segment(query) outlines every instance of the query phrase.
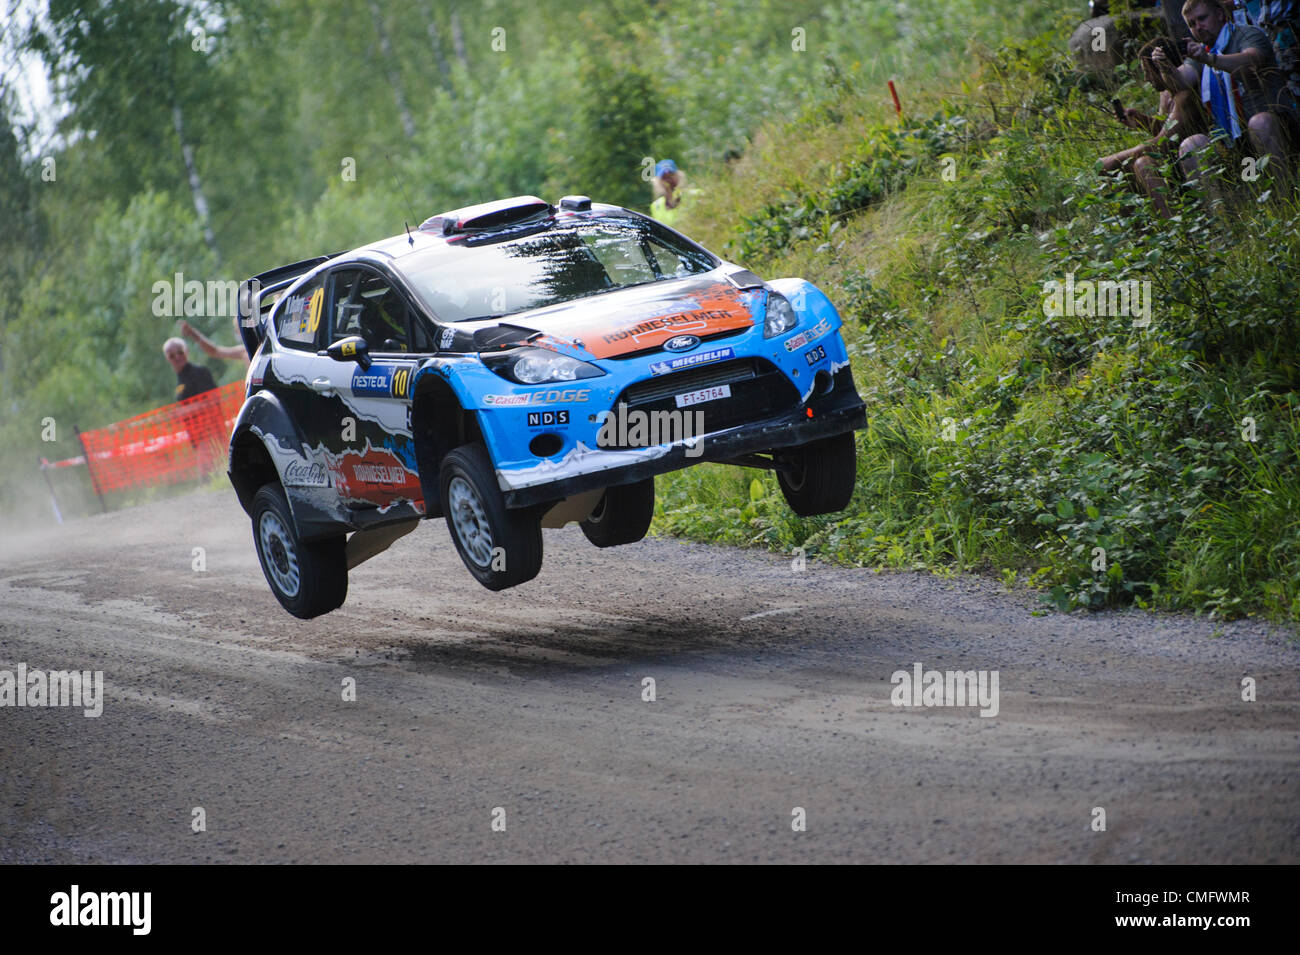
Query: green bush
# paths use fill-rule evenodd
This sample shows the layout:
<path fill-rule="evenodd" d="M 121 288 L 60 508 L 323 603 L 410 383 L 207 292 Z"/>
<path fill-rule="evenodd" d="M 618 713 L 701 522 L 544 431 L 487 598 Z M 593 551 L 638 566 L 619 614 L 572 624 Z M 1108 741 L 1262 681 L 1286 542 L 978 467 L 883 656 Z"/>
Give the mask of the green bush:
<path fill-rule="evenodd" d="M 993 51 L 963 97 L 948 102 L 927 123 L 878 127 L 824 184 L 738 214 L 734 240 L 776 275 L 789 265 L 824 287 L 841 309 L 858 387 L 868 405 L 868 426 L 858 434 L 859 487 L 847 512 L 809 522 L 791 517 L 769 475 L 698 470 L 663 481 L 660 530 L 809 553 L 852 564 L 995 572 L 1005 581 L 1025 579 L 1060 609 L 1113 607 L 1133 603 L 1231 616 L 1253 613 L 1300 621 L 1300 390 L 1295 343 L 1300 337 L 1295 270 L 1300 244 L 1296 206 L 1224 176 L 1217 187 L 1231 198 L 1215 206 L 1193 189 L 1171 197 L 1176 216 L 1165 222 L 1125 186 L 1096 173 L 1095 157 L 1130 144 L 1128 134 L 1102 115 L 1109 95 L 1072 75 L 1046 43 L 1038 41 Z M 1052 308 L 1068 276 L 1073 283 L 1136 283 L 1130 310 Z M 960 155 L 959 174 L 944 182 L 932 168 L 935 156 Z M 947 139 L 959 116 L 972 135 Z M 805 123 L 834 122 L 810 110 Z M 1142 94 L 1132 83 L 1123 93 L 1131 101 Z"/>

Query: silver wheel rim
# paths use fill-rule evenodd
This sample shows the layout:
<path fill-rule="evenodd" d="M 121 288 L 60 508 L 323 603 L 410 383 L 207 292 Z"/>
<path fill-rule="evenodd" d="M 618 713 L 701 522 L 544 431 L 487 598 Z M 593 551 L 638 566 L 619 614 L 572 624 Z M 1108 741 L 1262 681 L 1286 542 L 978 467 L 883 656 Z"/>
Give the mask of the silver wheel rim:
<path fill-rule="evenodd" d="M 448 493 L 450 514 L 457 536 L 465 552 L 476 565 L 485 568 L 490 565 L 493 548 L 493 539 L 490 525 L 478 493 L 470 483 L 459 475 L 449 481 Z"/>
<path fill-rule="evenodd" d="M 264 563 L 276 587 L 287 597 L 291 598 L 297 595 L 300 585 L 300 570 L 293 539 L 284 523 L 275 512 L 268 510 L 263 512 L 259 520 L 258 532 Z"/>

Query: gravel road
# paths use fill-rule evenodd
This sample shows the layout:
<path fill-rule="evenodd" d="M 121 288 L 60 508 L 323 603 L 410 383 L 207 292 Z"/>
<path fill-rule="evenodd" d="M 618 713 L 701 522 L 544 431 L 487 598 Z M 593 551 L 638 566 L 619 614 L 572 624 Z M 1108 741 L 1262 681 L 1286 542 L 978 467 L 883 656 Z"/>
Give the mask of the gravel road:
<path fill-rule="evenodd" d="M 345 607 L 312 622 L 282 612 L 260 575 L 247 520 L 229 491 L 205 491 L 0 541 L 0 670 L 103 670 L 103 715 L 88 719 L 79 707 L 0 707 L 0 862 L 836 862 L 1295 863 L 1300 860 L 1300 660 L 1293 637 L 1260 624 L 1141 614 L 1045 615 L 1034 597 L 979 579 L 887 574 L 817 565 L 796 573 L 787 557 L 660 540 L 599 552 L 573 527 L 545 532 L 547 561 L 538 580 L 498 595 L 479 588 L 460 564 L 441 521 L 431 521 L 352 573 Z M 980 706 L 893 706 L 892 674 L 922 669 L 997 672 L 997 715 L 982 716 Z M 1242 678 L 1253 678 L 1257 700 L 1243 701 Z"/>

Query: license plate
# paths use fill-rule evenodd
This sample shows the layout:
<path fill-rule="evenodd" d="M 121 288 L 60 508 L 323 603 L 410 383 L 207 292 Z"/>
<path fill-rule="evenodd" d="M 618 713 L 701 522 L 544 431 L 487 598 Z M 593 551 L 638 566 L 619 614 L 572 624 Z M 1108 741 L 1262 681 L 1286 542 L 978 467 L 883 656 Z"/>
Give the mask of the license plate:
<path fill-rule="evenodd" d="M 725 384 L 703 389 L 675 396 L 676 407 L 680 408 L 715 400 L 731 397 L 730 386 Z"/>

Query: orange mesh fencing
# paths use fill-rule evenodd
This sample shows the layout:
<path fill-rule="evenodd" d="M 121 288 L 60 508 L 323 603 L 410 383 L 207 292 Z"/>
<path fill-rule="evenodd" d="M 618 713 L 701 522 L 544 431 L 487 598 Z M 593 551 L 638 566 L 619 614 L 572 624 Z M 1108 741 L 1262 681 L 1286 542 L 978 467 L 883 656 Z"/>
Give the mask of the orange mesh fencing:
<path fill-rule="evenodd" d="M 244 383 L 234 382 L 188 399 L 144 413 L 101 429 L 81 432 L 90 476 L 96 491 L 101 493 L 129 488 L 172 483 L 201 478 L 223 463 L 230 435 L 244 399 Z"/>

